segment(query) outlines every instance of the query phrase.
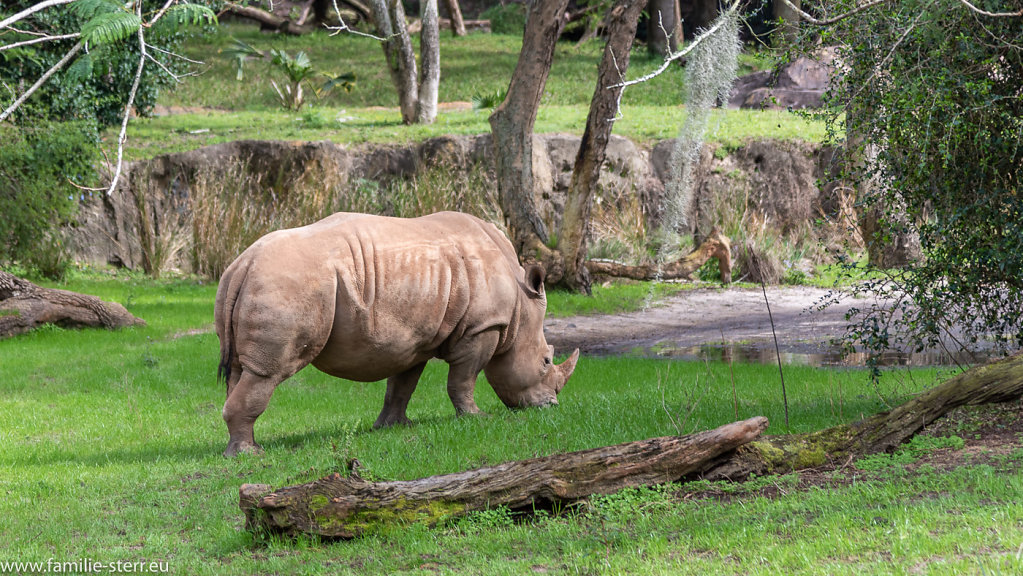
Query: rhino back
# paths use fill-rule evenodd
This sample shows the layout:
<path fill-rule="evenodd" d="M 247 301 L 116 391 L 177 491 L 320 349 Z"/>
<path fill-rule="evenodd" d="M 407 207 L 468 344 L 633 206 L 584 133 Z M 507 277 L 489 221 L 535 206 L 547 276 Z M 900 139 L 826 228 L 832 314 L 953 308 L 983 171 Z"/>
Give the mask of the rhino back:
<path fill-rule="evenodd" d="M 324 266 L 336 281 L 336 296 L 330 337 L 314 363 L 321 370 L 345 378 L 370 381 L 393 375 L 435 356 L 444 357 L 446 350 L 463 338 L 470 338 L 486 330 L 506 331 L 515 314 L 520 270 L 508 240 L 492 225 L 463 214 L 443 213 L 416 219 L 401 219 L 364 215 L 336 215 L 311 226 L 303 236 L 303 243 L 322 254 Z"/>

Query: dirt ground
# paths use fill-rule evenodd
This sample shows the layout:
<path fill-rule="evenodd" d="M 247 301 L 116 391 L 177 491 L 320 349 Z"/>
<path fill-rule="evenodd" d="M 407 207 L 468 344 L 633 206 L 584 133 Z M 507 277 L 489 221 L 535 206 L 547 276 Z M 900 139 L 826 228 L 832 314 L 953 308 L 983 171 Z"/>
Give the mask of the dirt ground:
<path fill-rule="evenodd" d="M 577 347 L 585 354 L 608 355 L 640 350 L 670 350 L 683 351 L 708 345 L 739 344 L 752 348 L 769 348 L 773 353 L 772 315 L 780 349 L 784 352 L 809 354 L 827 351 L 829 339 L 842 335 L 847 323 L 844 316 L 852 306 L 869 306 L 869 301 L 846 297 L 824 310 L 816 309 L 818 304 L 833 297 L 831 290 L 798 286 L 775 286 L 767 288 L 767 304 L 761 288 L 700 288 L 682 292 L 644 310 L 622 314 L 549 318 L 544 322 L 547 341 L 558 351 L 565 352 Z"/>

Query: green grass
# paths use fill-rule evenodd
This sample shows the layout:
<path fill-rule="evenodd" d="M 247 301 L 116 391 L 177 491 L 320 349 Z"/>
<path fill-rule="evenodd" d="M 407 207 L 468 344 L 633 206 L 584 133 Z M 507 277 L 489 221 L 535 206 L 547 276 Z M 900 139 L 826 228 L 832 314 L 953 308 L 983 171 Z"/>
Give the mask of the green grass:
<path fill-rule="evenodd" d="M 174 90 L 163 95 L 160 101 L 166 105 L 207 107 L 222 109 L 278 109 L 278 99 L 269 83 L 270 79 L 280 79 L 267 62 L 248 60 L 244 66 L 244 81 L 237 81 L 235 63 L 221 52 L 237 38 L 261 50 L 282 49 L 293 55 L 300 50 L 306 52 L 316 69 L 332 75 L 355 71 L 358 78 L 351 92 L 335 91 L 321 101 L 321 105 L 341 107 L 398 106 L 397 96 L 389 75 L 380 43 L 370 38 L 345 34 L 334 36 L 321 32 L 300 36 L 261 33 L 255 25 L 222 25 L 212 34 L 191 38 L 179 51 L 184 55 L 203 62 L 201 75 L 188 79 Z M 506 89 L 517 62 L 521 44 L 521 37 L 475 33 L 459 39 L 444 33 L 441 37 L 441 72 L 440 101 L 445 102 L 469 102 L 474 95 Z M 603 52 L 603 43 L 595 41 L 579 45 L 559 41 L 542 101 L 543 105 L 588 105 L 596 85 L 596 72 Z M 623 104 L 671 106 L 679 103 L 683 68 L 674 65 L 667 72 L 645 84 L 627 89 Z M 662 59 L 649 56 L 643 46 L 637 45 L 630 56 L 629 79 L 645 75 L 661 65 Z M 740 74 L 771 66 L 772 57 L 766 52 L 742 56 Z"/>
<path fill-rule="evenodd" d="M 321 32 L 300 37 L 261 34 L 253 26 L 225 25 L 209 36 L 192 38 L 181 50 L 185 55 L 205 61 L 197 75 L 161 93 L 160 105 L 189 108 L 189 113 L 135 120 L 129 125 L 128 157 L 138 159 L 237 139 L 329 140 L 344 144 L 411 142 L 443 134 L 489 134 L 488 111 L 442 109 L 435 124 L 428 126 L 403 126 L 397 108 L 396 94 L 384 64 L 383 51 L 374 40 L 350 35 L 331 37 Z M 518 56 L 521 40 L 511 36 L 476 34 L 463 38 L 442 37 L 440 101 L 468 103 L 475 94 L 506 90 Z M 304 49 L 318 68 L 333 75 L 355 70 L 359 77 L 352 92 L 335 91 L 318 100 L 308 91 L 309 106 L 298 113 L 282 111 L 269 81 L 278 77 L 266 62 L 247 61 L 244 81 L 236 81 L 233 63 L 218 51 L 230 45 L 232 35 L 264 50 L 275 46 L 293 53 Z M 535 126 L 538 133 L 565 132 L 581 135 L 593 92 L 602 45 L 596 41 L 577 46 L 560 42 Z M 682 68 L 675 67 L 649 83 L 628 89 L 623 99 L 623 115 L 615 126 L 615 133 L 645 144 L 677 136 L 684 112 L 680 105 Z M 734 148 L 753 137 L 821 141 L 825 135 L 823 125 L 784 111 L 714 111 L 706 140 Z M 639 47 L 633 53 L 628 77 L 637 77 L 653 70 L 661 63 Z M 770 66 L 772 57 L 769 53 L 756 53 L 742 58 L 742 73 Z M 107 142 L 116 142 L 116 127 L 105 132 Z"/>
<path fill-rule="evenodd" d="M 160 154 L 184 151 L 207 145 L 245 139 L 270 139 L 312 141 L 326 140 L 348 145 L 367 143 L 408 143 L 443 135 L 489 134 L 488 113 L 483 111 L 461 110 L 441 111 L 435 124 L 404 126 L 396 109 L 316 107 L 298 112 L 241 110 L 229 112 L 211 111 L 136 119 L 129 126 L 130 147 L 126 151 L 131 159 L 149 158 Z M 821 141 L 824 137 L 823 126 L 803 119 L 784 111 L 716 110 L 712 112 L 707 140 L 732 150 L 751 139 L 800 139 Z M 677 136 L 684 110 L 677 105 L 668 107 L 638 105 L 625 108 L 623 117 L 616 123 L 615 133 L 646 145 Z M 563 132 L 582 135 L 588 111 L 586 107 L 560 105 L 540 107 L 536 128 L 537 133 Z M 108 129 L 105 141 L 116 142 L 116 132 Z"/>
<path fill-rule="evenodd" d="M 580 315 L 623 313 L 640 309 L 647 305 L 656 305 L 658 301 L 685 290 L 697 288 L 695 283 L 640 282 L 621 281 L 612 283 L 592 285 L 593 297 L 563 289 L 552 289 L 547 292 L 548 304 L 547 316 L 552 317 L 562 317 Z"/>
<path fill-rule="evenodd" d="M 311 480 L 343 468 L 349 457 L 361 460 L 364 475 L 375 479 L 409 479 L 506 461 L 676 433 L 663 406 L 674 410 L 703 394 L 685 430 L 709 428 L 739 418 L 765 414 L 773 423 L 769 433 L 785 432 L 775 367 L 734 365 L 738 406 L 733 406 L 728 365 L 627 358 L 583 358 L 555 409 L 507 411 L 483 381 L 477 389 L 477 401 L 490 417 L 455 419 L 444 389 L 445 365 L 431 362 L 408 410 L 414 426 L 375 431 L 369 428 L 382 403 L 384 385 L 342 382 L 308 368 L 282 385 L 256 427 L 266 455 L 225 460 L 220 455 L 228 438 L 220 414 L 225 389 L 215 381 L 218 343 L 210 327 L 215 286 L 185 279 L 150 281 L 135 275 L 74 274 L 68 288 L 119 301 L 149 324 L 117 332 L 47 328 L 0 343 L 0 495 L 0 560 L 36 561 L 80 559 L 166 562 L 174 574 L 356 573 L 360 574 L 441 573 L 519 574 L 533 570 L 557 573 L 807 573 L 905 573 L 921 562 L 940 574 L 985 567 L 1010 571 L 1021 566 L 1012 556 L 1023 535 L 1020 477 L 987 467 L 965 468 L 950 474 L 871 480 L 768 499 L 751 494 L 729 502 L 707 502 L 671 496 L 675 488 L 625 492 L 557 516 L 543 515 L 514 524 L 506 512 L 495 511 L 437 529 L 406 525 L 353 542 L 259 540 L 243 530 L 236 489 L 247 481 L 283 486 Z M 881 406 L 865 372 L 786 367 L 793 433 L 815 430 L 879 411 Z M 913 386 L 892 377 L 882 383 L 906 396 L 935 381 L 938 372 L 916 371 Z"/>

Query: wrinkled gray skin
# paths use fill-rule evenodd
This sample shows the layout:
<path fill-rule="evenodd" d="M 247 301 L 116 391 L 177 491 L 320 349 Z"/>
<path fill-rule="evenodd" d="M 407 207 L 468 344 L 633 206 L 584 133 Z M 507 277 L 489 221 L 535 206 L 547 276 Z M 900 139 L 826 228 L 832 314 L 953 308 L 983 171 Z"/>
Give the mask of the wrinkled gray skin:
<path fill-rule="evenodd" d="M 216 297 L 215 322 L 221 345 L 221 374 L 227 377 L 227 397 L 222 413 L 231 437 L 224 456 L 261 449 L 254 439 L 253 424 L 266 408 L 276 386 L 310 363 L 327 374 L 356 381 L 388 380 L 384 404 L 374 428 L 409 422 L 405 409 L 428 359 L 437 357 L 449 363 L 447 389 L 457 415 L 479 413 L 474 397 L 475 382 L 481 369 L 502 402 L 511 408 L 557 404 L 557 396 L 574 369 L 579 350 L 561 365 L 552 365 L 553 350 L 542 335 L 546 301 L 541 267 L 522 268 L 509 241 L 495 226 L 465 214 L 445 212 L 410 220 L 340 212 L 306 227 L 270 232 L 240 255 L 223 274 Z"/>

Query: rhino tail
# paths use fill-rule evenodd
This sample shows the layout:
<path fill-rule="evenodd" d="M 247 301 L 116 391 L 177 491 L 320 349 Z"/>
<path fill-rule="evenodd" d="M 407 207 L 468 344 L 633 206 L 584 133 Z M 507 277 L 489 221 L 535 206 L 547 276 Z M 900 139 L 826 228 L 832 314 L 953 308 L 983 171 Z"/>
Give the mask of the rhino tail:
<path fill-rule="evenodd" d="M 218 382 L 223 381 L 229 392 L 230 383 L 232 375 L 232 366 L 236 360 L 237 354 L 234 343 L 234 309 L 248 270 L 247 260 L 242 266 L 236 267 L 232 265 L 223 274 L 218 292 L 215 318 L 216 328 L 220 341 L 220 360 L 217 371 Z"/>

